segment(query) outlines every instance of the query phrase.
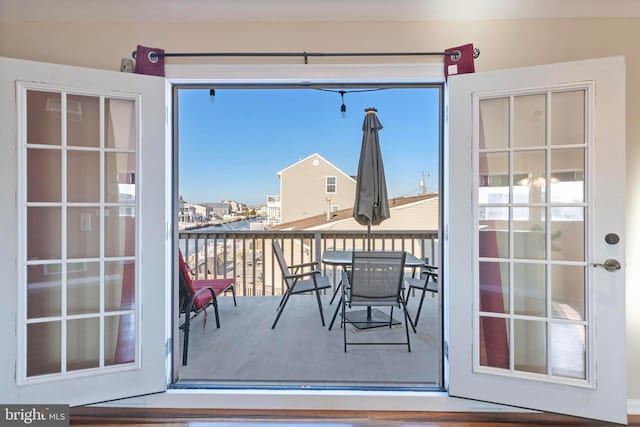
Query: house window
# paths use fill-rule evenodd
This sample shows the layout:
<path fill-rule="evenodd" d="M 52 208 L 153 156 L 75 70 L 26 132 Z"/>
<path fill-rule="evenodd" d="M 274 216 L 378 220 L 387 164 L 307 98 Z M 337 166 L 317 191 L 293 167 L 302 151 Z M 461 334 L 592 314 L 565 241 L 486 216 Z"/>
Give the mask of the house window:
<path fill-rule="evenodd" d="M 326 193 L 330 194 L 334 194 L 338 191 L 336 191 L 337 183 L 337 178 L 334 176 L 327 176 L 326 179 Z"/>

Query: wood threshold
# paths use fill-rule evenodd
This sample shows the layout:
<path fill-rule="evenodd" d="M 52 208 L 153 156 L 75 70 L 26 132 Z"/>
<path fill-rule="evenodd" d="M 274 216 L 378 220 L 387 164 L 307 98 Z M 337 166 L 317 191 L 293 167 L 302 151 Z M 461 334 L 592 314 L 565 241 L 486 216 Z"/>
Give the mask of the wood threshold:
<path fill-rule="evenodd" d="M 480 425 L 484 427 L 531 426 L 598 426 L 615 425 L 592 420 L 548 413 L 486 412 L 429 412 L 407 411 L 367 411 L 293 410 L 237 410 L 201 409 L 76 407 L 71 409 L 71 426 L 140 426 L 153 425 L 159 427 L 186 427 L 195 425 L 202 427 L 230 426 L 230 425 L 263 427 L 270 425 L 304 424 L 305 426 L 342 427 L 363 427 L 367 426 L 380 427 L 397 427 L 410 425 L 414 427 L 468 427 Z M 640 415 L 629 416 L 629 426 L 640 426 Z"/>

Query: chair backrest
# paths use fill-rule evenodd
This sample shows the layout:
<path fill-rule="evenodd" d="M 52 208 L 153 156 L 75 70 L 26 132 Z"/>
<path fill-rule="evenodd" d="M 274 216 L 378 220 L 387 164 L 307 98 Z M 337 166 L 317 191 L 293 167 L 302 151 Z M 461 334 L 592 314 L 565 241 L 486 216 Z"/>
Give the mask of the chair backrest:
<path fill-rule="evenodd" d="M 274 239 L 272 242 L 272 246 L 283 276 L 283 280 L 284 280 L 288 288 L 290 288 L 292 283 L 291 284 L 290 279 L 286 279 L 285 276 L 290 274 L 289 268 L 287 264 L 283 254 L 282 249 L 278 241 Z"/>
<path fill-rule="evenodd" d="M 181 250 L 179 250 L 179 273 L 182 274 L 184 280 L 187 286 L 191 289 L 192 289 L 192 280 L 191 273 L 188 266 L 185 261 L 181 252 Z"/>
<path fill-rule="evenodd" d="M 355 302 L 390 302 L 394 303 L 400 301 L 406 253 L 399 251 L 354 251 L 352 255 L 350 301 Z"/>
<path fill-rule="evenodd" d="M 190 270 L 184 259 L 182 254 L 179 249 L 179 278 L 180 290 L 181 312 L 186 308 L 187 301 L 193 296 L 196 291 L 194 288 Z M 202 306 L 201 302 L 197 297 L 194 301 L 194 308 L 199 310 Z"/>

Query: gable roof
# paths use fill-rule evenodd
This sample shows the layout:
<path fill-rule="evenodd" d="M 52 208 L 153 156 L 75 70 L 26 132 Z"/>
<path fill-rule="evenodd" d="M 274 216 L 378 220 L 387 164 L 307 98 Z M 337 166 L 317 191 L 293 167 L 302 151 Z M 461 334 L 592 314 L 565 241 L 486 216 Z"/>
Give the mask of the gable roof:
<path fill-rule="evenodd" d="M 322 214 L 309 217 L 276 225 L 271 228 L 273 230 L 302 230 L 307 229 L 321 225 L 338 222 L 350 219 L 353 217 L 353 207 L 349 207 L 332 213 L 331 219 L 327 221 L 326 214 Z M 389 208 L 392 210 L 401 207 L 406 207 L 411 204 L 427 200 L 438 198 L 438 193 L 432 193 L 423 195 L 409 197 L 405 197 L 389 199 Z"/>
<path fill-rule="evenodd" d="M 319 154 L 318 153 L 314 153 L 286 167 L 278 172 L 277 173 L 278 176 L 281 177 L 283 172 L 287 171 L 289 169 L 293 168 L 302 163 L 314 157 L 318 158 L 336 170 L 355 183 L 356 181 L 353 176 L 347 174 L 339 168 L 334 165 Z"/>

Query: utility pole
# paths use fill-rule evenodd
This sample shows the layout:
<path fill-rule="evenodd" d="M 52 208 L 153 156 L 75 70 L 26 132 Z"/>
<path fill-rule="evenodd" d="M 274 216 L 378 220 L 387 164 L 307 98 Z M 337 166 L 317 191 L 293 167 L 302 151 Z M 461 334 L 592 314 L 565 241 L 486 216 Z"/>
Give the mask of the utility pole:
<path fill-rule="evenodd" d="M 429 173 L 422 172 L 422 177 L 420 181 L 421 194 L 424 195 L 427 193 L 427 177 L 431 176 L 430 175 Z"/>
<path fill-rule="evenodd" d="M 327 222 L 331 220 L 331 199 L 328 195 L 325 200 L 326 200 L 327 204 L 326 216 L 326 220 Z"/>

